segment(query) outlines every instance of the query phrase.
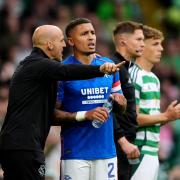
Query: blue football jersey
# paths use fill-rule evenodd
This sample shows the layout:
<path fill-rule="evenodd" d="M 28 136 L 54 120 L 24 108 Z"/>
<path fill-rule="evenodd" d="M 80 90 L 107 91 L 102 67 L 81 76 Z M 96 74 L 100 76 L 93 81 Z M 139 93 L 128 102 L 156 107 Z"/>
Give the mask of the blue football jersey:
<path fill-rule="evenodd" d="M 62 142 L 62 159 L 79 159 L 90 160 L 101 159 L 112 158 L 116 156 L 116 152 L 114 143 L 112 114 L 110 112 L 109 119 L 99 128 L 94 128 L 92 125 L 92 121 L 84 120 L 86 121 L 76 122 L 69 126 L 62 126 L 61 134 Z M 119 75 L 118 71 L 117 73 L 110 75 L 105 74 L 104 77 L 99 77 L 87 80 L 61 81 L 59 83 L 57 100 L 62 103 L 62 110 L 69 112 L 86 111 L 102 106 L 104 102 L 106 102 L 110 94 L 115 92 L 122 93 L 120 84 Z M 107 62 L 113 62 L 109 59 L 104 57 L 97 57 L 92 60 L 91 65 L 101 65 Z M 65 64 L 81 64 L 74 56 L 71 56 L 62 62 Z"/>

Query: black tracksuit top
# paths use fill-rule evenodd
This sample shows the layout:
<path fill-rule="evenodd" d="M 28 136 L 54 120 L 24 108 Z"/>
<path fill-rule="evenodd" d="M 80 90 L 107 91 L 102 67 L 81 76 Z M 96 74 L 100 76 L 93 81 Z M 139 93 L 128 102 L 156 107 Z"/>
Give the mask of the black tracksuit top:
<path fill-rule="evenodd" d="M 33 48 L 32 53 L 22 61 L 21 61 L 14 74 L 11 81 L 10 86 L 9 102 L 7 112 L 3 126 L 0 133 L 0 150 L 11 150 L 15 149 L 20 150 L 28 150 L 43 151 L 45 144 L 46 139 L 50 128 L 53 117 L 55 104 L 56 100 L 56 90 L 57 80 L 75 80 L 93 78 L 98 76 L 100 77 L 105 75 L 99 71 L 99 66 L 77 65 L 63 65 L 58 62 L 54 60 L 50 60 L 43 51 L 38 48 Z"/>
<path fill-rule="evenodd" d="M 135 94 L 135 90 L 133 85 L 130 79 L 130 76 L 128 71 L 130 63 L 123 58 L 120 54 L 116 52 L 112 58 L 112 59 L 115 63 L 115 64 L 119 63 L 123 61 L 126 61 L 126 63 L 120 69 L 119 73 L 120 75 L 121 87 L 124 95 L 127 100 L 127 108 L 125 113 L 124 114 L 120 113 L 113 115 L 116 117 L 114 118 L 115 140 L 116 140 L 124 136 L 130 141 L 132 141 L 135 139 L 136 135 L 137 123 L 136 119 L 137 115 L 136 113 Z"/>

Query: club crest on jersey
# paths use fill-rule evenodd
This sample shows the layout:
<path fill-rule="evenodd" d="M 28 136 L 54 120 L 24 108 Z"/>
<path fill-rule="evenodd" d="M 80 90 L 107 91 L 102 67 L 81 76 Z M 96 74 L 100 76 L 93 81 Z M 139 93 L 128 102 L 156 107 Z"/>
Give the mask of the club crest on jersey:
<path fill-rule="evenodd" d="M 104 77 L 108 78 L 112 75 L 105 74 Z"/>
<path fill-rule="evenodd" d="M 45 172 L 46 168 L 44 164 L 40 165 L 40 166 L 38 170 L 40 176 L 43 177 L 45 176 Z"/>

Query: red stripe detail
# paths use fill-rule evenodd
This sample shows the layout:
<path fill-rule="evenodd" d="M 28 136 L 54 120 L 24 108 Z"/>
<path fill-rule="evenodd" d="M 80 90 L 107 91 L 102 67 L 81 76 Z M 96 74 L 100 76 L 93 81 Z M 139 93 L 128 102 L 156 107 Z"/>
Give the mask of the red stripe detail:
<path fill-rule="evenodd" d="M 112 88 L 119 86 L 121 84 L 120 81 L 118 81 L 114 83 L 113 84 Z"/>

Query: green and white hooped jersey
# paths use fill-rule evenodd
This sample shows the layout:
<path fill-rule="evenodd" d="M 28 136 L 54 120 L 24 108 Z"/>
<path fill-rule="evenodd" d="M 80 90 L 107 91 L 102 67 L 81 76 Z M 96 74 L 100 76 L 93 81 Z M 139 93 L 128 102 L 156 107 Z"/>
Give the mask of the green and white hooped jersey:
<path fill-rule="evenodd" d="M 135 87 L 136 105 L 140 106 L 139 107 L 140 113 L 145 114 L 156 114 L 160 113 L 160 82 L 156 75 L 152 72 L 148 72 L 142 69 L 136 64 L 134 66 L 129 69 L 131 79 Z M 156 157 L 158 152 L 158 148 L 160 129 L 160 124 L 156 124 L 156 125 L 149 126 L 139 127 L 137 131 L 136 136 L 135 144 L 141 147 L 141 153 L 144 154 L 155 155 Z"/>

